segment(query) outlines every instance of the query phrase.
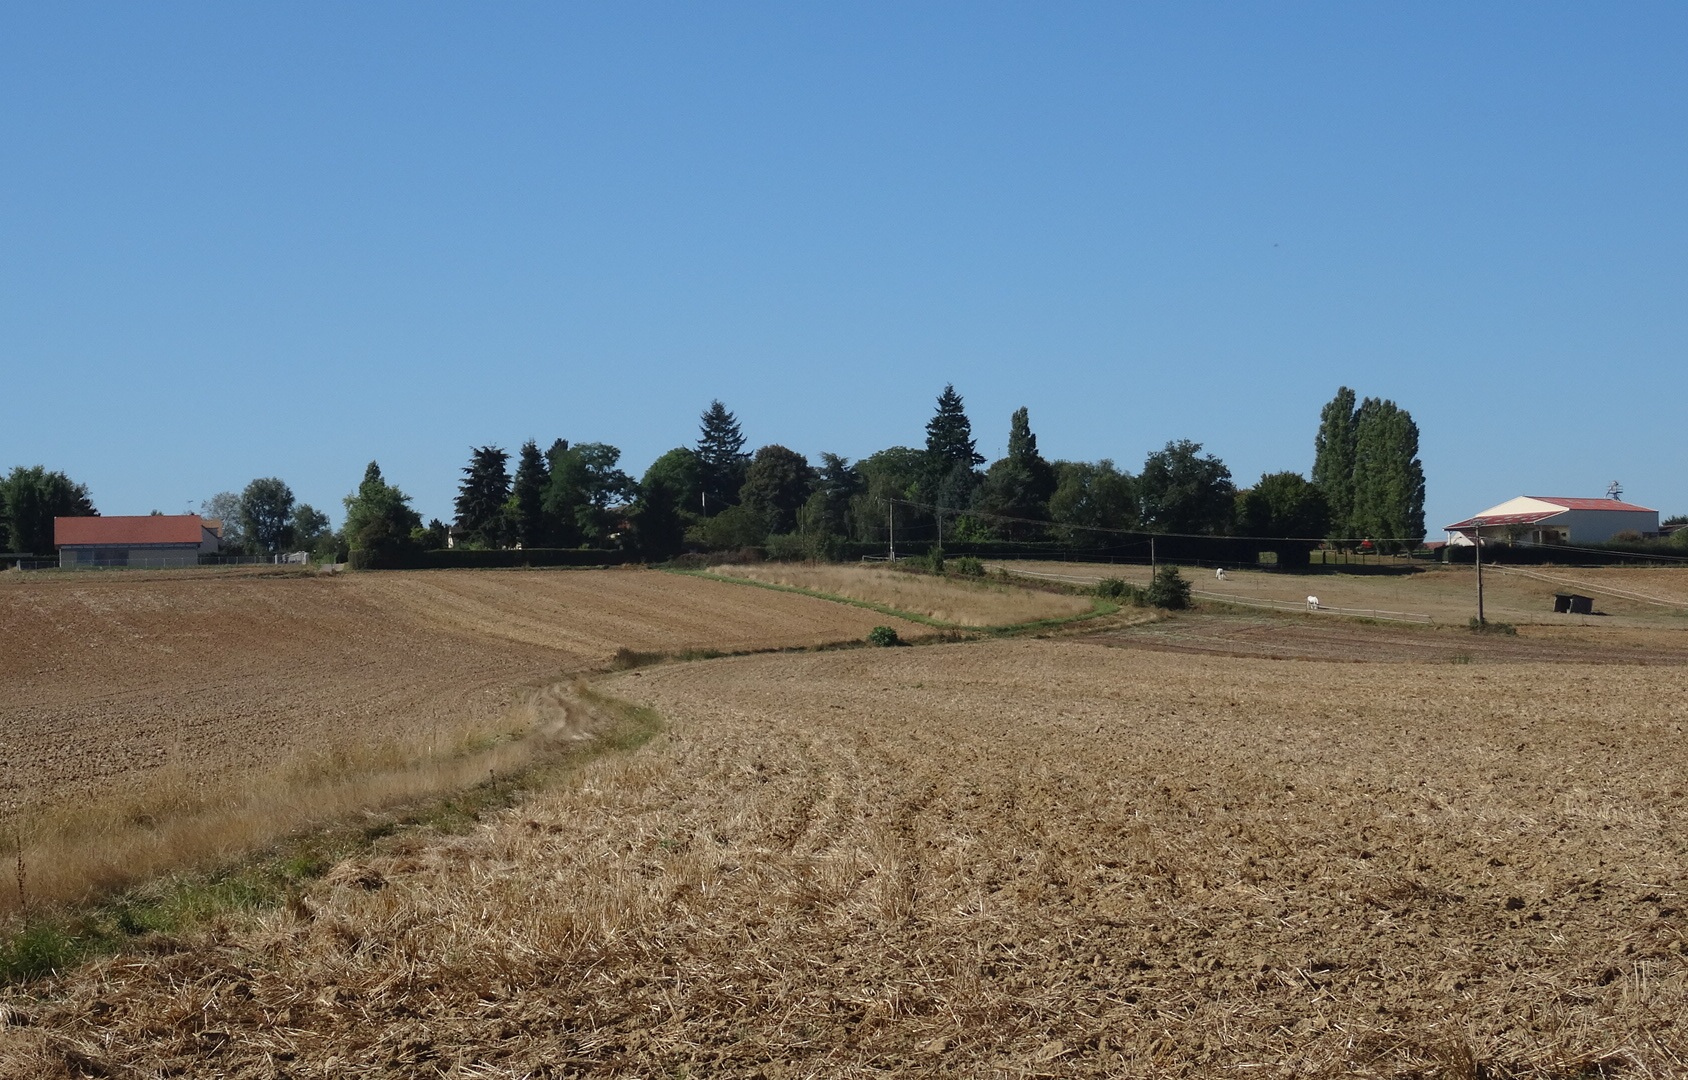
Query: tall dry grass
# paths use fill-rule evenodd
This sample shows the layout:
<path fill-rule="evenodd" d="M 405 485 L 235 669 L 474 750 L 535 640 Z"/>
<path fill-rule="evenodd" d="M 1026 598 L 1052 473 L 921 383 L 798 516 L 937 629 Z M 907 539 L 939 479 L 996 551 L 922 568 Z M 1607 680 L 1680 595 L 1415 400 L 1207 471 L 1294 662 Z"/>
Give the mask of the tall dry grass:
<path fill-rule="evenodd" d="M 717 567 L 714 572 L 721 575 L 820 592 L 912 613 L 943 623 L 967 627 L 999 627 L 1079 614 L 1091 608 L 1089 601 L 1081 597 L 1036 591 L 998 582 L 977 582 L 915 574 L 881 567 L 806 563 L 766 563 Z"/>
<path fill-rule="evenodd" d="M 0 857 L 8 869 L 0 895 L 0 918 L 34 907 L 81 902 L 172 872 L 221 864 L 280 839 L 352 817 L 453 791 L 495 776 L 516 773 L 562 745 L 590 738 L 596 727 L 566 683 L 529 689 L 503 716 L 435 724 L 425 731 L 367 742 L 348 740 L 284 757 L 267 768 L 233 772 L 167 764 L 124 790 L 68 804 L 21 812 L 0 826 Z"/>

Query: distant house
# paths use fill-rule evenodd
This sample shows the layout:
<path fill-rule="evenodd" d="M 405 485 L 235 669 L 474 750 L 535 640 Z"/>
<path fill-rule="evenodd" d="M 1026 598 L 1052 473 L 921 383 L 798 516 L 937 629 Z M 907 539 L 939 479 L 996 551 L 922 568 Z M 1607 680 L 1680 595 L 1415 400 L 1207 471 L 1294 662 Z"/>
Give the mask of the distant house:
<path fill-rule="evenodd" d="M 67 568 L 102 566 L 133 567 L 176 567 L 197 565 L 201 553 L 216 553 L 220 546 L 219 523 L 206 521 L 197 515 L 58 517 L 54 519 L 55 544 L 59 551 L 60 567 Z"/>
<path fill-rule="evenodd" d="M 1608 542 L 1621 533 L 1631 532 L 1647 537 L 1660 535 L 1659 511 L 1608 498 L 1518 497 L 1445 527 L 1451 545 L 1472 547 L 1480 533 L 1484 542 L 1511 542 L 1535 544 L 1579 544 Z"/>

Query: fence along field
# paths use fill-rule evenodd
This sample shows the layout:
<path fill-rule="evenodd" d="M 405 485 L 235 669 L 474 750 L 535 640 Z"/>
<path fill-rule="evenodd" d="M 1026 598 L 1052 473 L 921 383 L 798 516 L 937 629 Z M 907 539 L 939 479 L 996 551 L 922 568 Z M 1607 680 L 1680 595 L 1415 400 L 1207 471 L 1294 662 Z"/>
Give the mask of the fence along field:
<path fill-rule="evenodd" d="M 628 671 L 602 686 L 661 711 L 670 728 L 631 759 L 606 759 L 465 837 L 395 846 L 338 869 L 302 902 L 157 953 L 103 963 L 63 983 L 51 1002 L 11 998 L 29 1025 L 0 1029 L 0 1060 L 21 1075 L 68 1076 L 64 1046 L 113 1074 L 313 1075 L 758 1075 L 1358 1076 L 1679 1075 L 1688 1044 L 1687 838 L 1680 667 L 1304 663 L 1126 652 L 1067 641 L 1017 641 L 740 658 Z"/>
<path fill-rule="evenodd" d="M 8 736 L 0 771 L 0 802 L 10 839 L 23 838 L 26 900 L 50 902 L 234 851 L 357 807 L 449 789 L 521 763 L 525 736 L 544 720 L 542 688 L 577 673 L 606 667 L 620 648 L 655 654 L 698 649 L 745 650 L 859 640 L 876 624 L 896 621 L 905 635 L 924 628 L 824 601 L 649 571 L 445 572 L 331 576 L 215 570 L 0 578 L 0 726 Z M 0 912 L 19 904 L 17 889 L 0 890 Z"/>

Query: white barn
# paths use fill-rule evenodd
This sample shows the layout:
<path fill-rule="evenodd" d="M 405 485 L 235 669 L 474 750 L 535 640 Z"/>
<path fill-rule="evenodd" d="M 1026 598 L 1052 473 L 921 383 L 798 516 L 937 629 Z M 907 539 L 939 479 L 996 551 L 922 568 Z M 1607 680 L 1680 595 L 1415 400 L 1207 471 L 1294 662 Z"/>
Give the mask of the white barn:
<path fill-rule="evenodd" d="M 1451 546 L 1473 546 L 1479 533 L 1484 540 L 1538 544 L 1580 544 L 1605 542 L 1626 531 L 1648 537 L 1660 534 L 1659 511 L 1609 498 L 1520 497 L 1501 503 L 1465 520 L 1445 526 Z"/>

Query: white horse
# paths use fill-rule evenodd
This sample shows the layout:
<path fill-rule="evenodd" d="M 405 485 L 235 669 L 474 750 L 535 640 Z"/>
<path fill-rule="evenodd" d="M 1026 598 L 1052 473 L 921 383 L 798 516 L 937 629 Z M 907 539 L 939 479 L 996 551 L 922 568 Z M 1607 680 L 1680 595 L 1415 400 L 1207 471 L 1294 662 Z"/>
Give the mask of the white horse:
<path fill-rule="evenodd" d="M 1310 611 L 1316 611 L 1320 610 L 1320 601 L 1318 597 L 1314 595 L 1310 595 L 1306 598 L 1307 608 Z"/>
<path fill-rule="evenodd" d="M 1216 579 L 1222 581 L 1227 580 L 1226 571 L 1222 567 L 1216 569 Z"/>

